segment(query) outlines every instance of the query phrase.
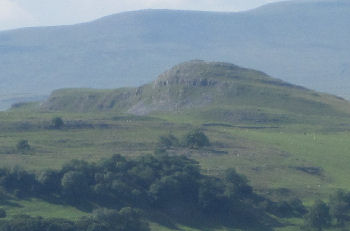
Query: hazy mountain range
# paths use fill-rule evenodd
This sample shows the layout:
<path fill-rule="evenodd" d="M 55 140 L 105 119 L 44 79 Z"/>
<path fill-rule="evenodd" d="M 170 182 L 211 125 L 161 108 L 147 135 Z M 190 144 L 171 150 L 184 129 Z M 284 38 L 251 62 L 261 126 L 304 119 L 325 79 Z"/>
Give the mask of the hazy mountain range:
<path fill-rule="evenodd" d="M 270 75 L 299 85 L 349 98 L 350 78 L 350 2 L 345 0 L 322 0 L 320 1 L 296 1 L 271 4 L 254 10 L 237 13 L 226 13 L 160 10 L 149 10 L 123 13 L 102 18 L 93 22 L 69 26 L 30 28 L 0 32 L 0 99 L 7 99 L 0 102 L 1 107 L 5 107 L 19 95 L 28 95 L 34 97 L 47 94 L 56 88 L 77 87 L 112 88 L 141 85 L 152 80 L 164 70 L 180 62 L 193 59 L 224 61 L 264 71 Z"/>

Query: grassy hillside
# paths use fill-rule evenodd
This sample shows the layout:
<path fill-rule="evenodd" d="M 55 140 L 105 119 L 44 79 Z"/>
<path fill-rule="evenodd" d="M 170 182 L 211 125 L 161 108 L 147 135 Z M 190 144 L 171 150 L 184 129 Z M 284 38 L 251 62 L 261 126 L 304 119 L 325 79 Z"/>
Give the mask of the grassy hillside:
<path fill-rule="evenodd" d="M 246 175 L 252 184 L 259 192 L 275 200 L 297 196 L 303 199 L 306 204 L 310 204 L 315 198 L 327 199 L 329 194 L 340 188 L 350 191 L 350 184 L 348 180 L 349 145 L 348 138 L 350 134 L 349 129 L 340 124 L 299 124 L 271 126 L 270 124 L 238 124 L 210 125 L 197 121 L 196 125 L 192 125 L 193 118 L 189 119 L 184 116 L 178 116 L 174 119 L 169 116 L 157 116 L 147 117 L 118 115 L 117 113 L 85 113 L 81 114 L 61 113 L 30 113 L 24 111 L 15 110 L 11 112 L 1 113 L 2 128 L 0 133 L 1 141 L 1 167 L 21 166 L 26 169 L 37 171 L 50 168 L 60 168 L 63 164 L 72 159 L 81 159 L 89 161 L 94 161 L 111 156 L 116 153 L 120 153 L 130 158 L 148 153 L 153 153 L 159 136 L 168 134 L 169 130 L 180 139 L 187 132 L 196 127 L 201 127 L 210 139 L 212 146 L 201 150 L 177 149 L 172 151 L 199 160 L 205 174 L 218 175 L 231 166 L 236 168 L 238 172 Z M 84 215 L 81 211 L 64 206 L 59 206 L 42 201 L 34 200 L 15 201 L 14 204 L 2 205 L 11 215 L 22 213 L 52 217 L 72 218 Z M 56 116 L 62 116 L 67 126 L 60 130 L 48 129 L 51 119 Z M 22 139 L 27 139 L 32 148 L 31 152 L 25 153 L 19 152 L 16 148 L 16 143 Z M 182 225 L 180 230 L 190 230 Z M 163 227 L 153 230 L 168 230 Z M 292 222 L 301 223 L 300 219 Z M 287 230 L 295 230 L 290 226 Z"/>
<path fill-rule="evenodd" d="M 337 189 L 350 190 L 348 162 L 350 146 L 348 139 L 350 135 L 349 103 L 342 99 L 303 88 L 272 78 L 261 72 L 243 68 L 228 63 L 209 63 L 201 61 L 193 61 L 178 65 L 160 75 L 156 81 L 137 88 L 130 88 L 111 90 L 71 89 L 57 90 L 45 103 L 22 104 L 0 114 L 0 167 L 10 168 L 18 166 L 27 170 L 38 172 L 47 169 L 59 169 L 67 162 L 73 159 L 78 159 L 93 162 L 119 153 L 129 158 L 155 153 L 160 136 L 171 133 L 181 141 L 187 132 L 199 127 L 209 137 L 211 146 L 199 149 L 193 149 L 180 146 L 170 148 L 167 152 L 177 155 L 184 155 L 199 161 L 203 174 L 211 176 L 221 176 L 226 169 L 234 167 L 239 173 L 246 175 L 256 192 L 275 201 L 300 197 L 306 205 L 310 205 L 316 198 L 326 199 Z M 13 197 L 5 203 L 1 201 L 0 208 L 6 208 L 10 217 L 22 213 L 36 216 L 69 218 L 74 220 L 91 212 L 82 208 L 53 203 L 37 198 L 20 199 Z M 152 230 L 203 230 L 203 226 L 175 220 L 171 217 L 162 217 L 161 221 L 150 217 Z M 298 230 L 298 226 L 303 222 L 301 218 L 276 218 L 283 225 L 275 230 Z M 235 230 L 227 226 L 222 226 L 210 222 L 206 226 L 207 230 Z M 60 129 L 53 129 L 52 124 L 53 117 L 61 117 L 65 125 Z M 20 140 L 27 140 L 31 150 L 18 150 L 17 145 Z"/>
<path fill-rule="evenodd" d="M 180 136 L 192 129 L 199 127 L 205 130 L 214 142 L 213 149 L 200 151 L 180 150 L 180 154 L 188 152 L 201 162 L 209 172 L 222 171 L 230 166 L 234 166 L 250 177 L 254 185 L 263 190 L 286 188 L 305 198 L 313 198 L 315 193 L 319 196 L 325 195 L 341 185 L 350 188 L 346 180 L 347 142 L 350 107 L 349 102 L 337 97 L 320 93 L 270 77 L 259 71 L 243 68 L 232 64 L 198 61 L 190 61 L 176 66 L 163 73 L 153 82 L 137 88 L 110 90 L 76 89 L 65 89 L 54 92 L 50 98 L 40 106 L 40 110 L 51 113 L 64 112 L 88 113 L 92 115 L 103 112 L 111 116 L 115 114 L 125 113 L 137 115 L 118 118 L 111 126 L 119 127 L 127 121 L 137 127 L 127 128 L 125 134 L 120 127 L 117 131 L 125 143 L 135 138 L 136 144 L 130 146 L 136 148 L 141 142 L 143 146 L 140 150 L 152 152 L 158 137 L 168 131 Z M 102 132 L 99 136 L 104 140 L 103 147 L 107 148 L 106 142 L 109 138 L 103 137 Z M 322 183 L 328 185 L 322 190 L 316 190 Z M 120 149 L 130 152 L 129 146 L 122 148 L 119 144 Z M 129 129 L 138 131 L 130 137 Z M 291 177 L 287 182 L 283 177 L 287 175 Z M 136 130 L 139 125 L 143 130 Z M 311 172 L 314 167 L 316 173 Z M 95 144 L 90 148 L 96 148 Z"/>
<path fill-rule="evenodd" d="M 311 121 L 317 117 L 332 116 L 346 118 L 350 111 L 348 102 L 338 97 L 319 93 L 272 78 L 261 72 L 240 67 L 232 64 L 198 61 L 190 61 L 178 65 L 163 73 L 153 82 L 137 88 L 110 90 L 76 89 L 66 89 L 55 91 L 48 100 L 41 105 L 41 110 L 58 111 L 91 112 L 101 111 L 125 113 L 140 115 L 168 112 L 184 114 L 195 116 L 196 120 L 225 122 L 272 123 L 278 122 L 285 123 L 292 123 L 303 119 Z"/>

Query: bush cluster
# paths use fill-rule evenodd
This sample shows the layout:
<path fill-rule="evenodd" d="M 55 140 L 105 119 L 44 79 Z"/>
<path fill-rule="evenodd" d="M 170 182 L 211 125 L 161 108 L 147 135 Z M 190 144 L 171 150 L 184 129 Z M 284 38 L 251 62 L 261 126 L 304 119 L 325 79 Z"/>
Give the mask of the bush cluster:
<path fill-rule="evenodd" d="M 163 152 L 171 148 L 182 147 L 184 147 L 192 149 L 199 149 L 205 147 L 210 146 L 210 142 L 209 139 L 203 131 L 197 129 L 189 132 L 180 140 L 178 138 L 171 134 L 160 136 L 158 141 L 157 144 L 157 148 L 158 152 Z"/>
<path fill-rule="evenodd" d="M 11 170 L 0 169 L 0 186 L 19 197 L 37 197 L 60 200 L 75 206 L 90 204 L 97 204 L 102 207 L 132 207 L 147 210 L 158 210 L 176 216 L 188 213 L 199 214 L 203 217 L 224 219 L 234 221 L 246 222 L 250 224 L 263 221 L 267 211 L 273 213 L 280 208 L 274 203 L 265 198 L 254 193 L 253 189 L 248 183 L 247 179 L 239 174 L 233 169 L 229 169 L 219 177 L 210 176 L 202 174 L 197 162 L 184 156 L 176 156 L 162 155 L 156 156 L 148 155 L 129 160 L 120 155 L 115 155 L 110 158 L 96 163 L 74 160 L 65 165 L 59 170 L 47 170 L 36 174 L 16 168 Z M 291 204 L 287 204 L 287 209 L 292 210 L 287 214 L 296 214 L 300 208 Z M 269 205 L 267 210 L 256 205 L 264 203 Z"/>
<path fill-rule="evenodd" d="M 170 204 L 175 205 L 179 203 L 194 206 L 203 211 L 210 211 L 215 207 L 215 211 L 222 210 L 225 206 L 233 207 L 237 205 L 236 201 L 252 195 L 252 189 L 244 178 L 232 170 L 228 171 L 227 176 L 223 179 L 202 175 L 196 162 L 183 156 L 144 156 L 134 160 L 129 160 L 119 155 L 115 155 L 111 158 L 95 164 L 74 160 L 67 164 L 59 171 L 47 170 L 37 174 L 31 173 L 17 168 L 10 170 L 1 169 L 0 174 L 0 185 L 8 191 L 13 193 L 20 197 L 37 195 L 59 197 L 72 204 L 84 203 L 88 201 L 96 201 L 102 204 L 125 204 L 126 202 L 130 205 L 157 208 L 167 208 Z"/>
<path fill-rule="evenodd" d="M 340 190 L 330 196 L 328 204 L 321 200 L 316 200 L 314 204 L 310 209 L 308 213 L 305 217 L 305 221 L 304 228 L 309 229 L 322 230 L 323 228 L 327 228 L 333 225 L 340 226 L 344 226 L 346 221 L 349 221 L 348 213 L 350 212 L 350 193 Z"/>

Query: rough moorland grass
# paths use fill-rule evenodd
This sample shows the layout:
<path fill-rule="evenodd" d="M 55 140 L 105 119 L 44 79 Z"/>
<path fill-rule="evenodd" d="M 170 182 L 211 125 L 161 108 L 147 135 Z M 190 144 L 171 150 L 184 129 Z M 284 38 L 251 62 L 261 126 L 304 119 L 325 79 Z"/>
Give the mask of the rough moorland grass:
<path fill-rule="evenodd" d="M 39 170 L 49 168 L 58 168 L 71 159 L 83 159 L 89 161 L 96 161 L 116 153 L 120 153 L 130 157 L 153 152 L 159 136 L 171 132 L 180 138 L 187 132 L 196 127 L 202 128 L 211 140 L 212 146 L 208 148 L 199 150 L 191 150 L 180 148 L 175 151 L 189 156 L 199 161 L 205 173 L 219 175 L 227 168 L 234 167 L 241 173 L 246 175 L 254 187 L 261 192 L 275 199 L 296 196 L 300 197 L 308 204 L 317 197 L 325 198 L 337 188 L 350 189 L 349 173 L 350 151 L 350 133 L 345 126 L 339 125 L 347 119 L 338 120 L 334 119 L 328 121 L 323 117 L 312 117 L 313 123 L 259 124 L 247 123 L 237 124 L 224 122 L 224 125 L 204 126 L 202 125 L 218 121 L 202 119 L 198 120 L 193 114 L 161 115 L 154 114 L 153 117 L 141 117 L 124 115 L 112 113 L 29 113 L 2 112 L 0 116 L 1 125 L 0 134 L 0 166 L 7 167 L 19 165 L 26 169 Z M 73 218 L 85 215 L 85 213 L 71 207 L 50 204 L 39 200 L 30 200 L 26 201 L 14 201 L 17 205 L 5 207 L 10 216 L 20 213 L 24 213 L 35 216 Z M 57 115 L 73 126 L 57 130 L 49 129 L 45 126 Z M 22 139 L 27 139 L 32 147 L 32 152 L 21 154 L 15 149 L 16 143 Z M 320 169 L 320 174 L 313 174 L 303 171 L 301 167 L 315 167 Z M 152 230 L 172 230 L 156 224 L 152 224 Z M 297 230 L 295 226 L 280 227 L 278 230 L 285 231 Z M 299 224 L 300 220 L 287 220 L 293 224 Z M 179 230 L 197 230 L 186 227 L 179 227 Z M 22 123 L 28 123 L 29 127 L 17 127 Z"/>
<path fill-rule="evenodd" d="M 275 131 L 271 130 L 267 131 L 259 131 L 230 129 L 230 132 L 235 135 L 259 142 L 265 146 L 273 147 L 279 150 L 289 153 L 289 155 L 280 162 L 281 166 L 295 167 L 298 162 L 302 161 L 304 167 L 317 167 L 322 169 L 322 175 L 319 182 L 313 182 L 317 184 L 313 186 L 309 179 L 299 179 L 302 181 L 292 181 L 289 183 L 304 185 L 313 189 L 318 192 L 326 194 L 339 188 L 350 190 L 350 181 L 348 177 L 350 171 L 348 164 L 350 161 L 350 143 L 348 142 L 350 137 L 350 132 L 334 132 L 330 133 L 326 132 L 288 132 L 288 130 Z M 286 178 L 294 177 L 295 173 L 291 175 L 285 175 Z M 278 186 L 282 181 L 276 183 Z"/>

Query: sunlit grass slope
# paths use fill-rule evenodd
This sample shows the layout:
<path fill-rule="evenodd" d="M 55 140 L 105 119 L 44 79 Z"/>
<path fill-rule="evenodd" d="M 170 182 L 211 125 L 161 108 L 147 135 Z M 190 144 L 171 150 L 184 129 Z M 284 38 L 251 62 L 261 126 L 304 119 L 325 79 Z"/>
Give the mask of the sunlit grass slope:
<path fill-rule="evenodd" d="M 197 128 L 202 129 L 210 139 L 211 146 L 203 149 L 191 149 L 180 147 L 169 150 L 169 152 L 188 156 L 197 160 L 206 174 L 219 176 L 225 169 L 233 167 L 246 176 L 257 191 L 273 199 L 300 197 L 308 206 L 316 197 L 325 199 L 336 189 L 341 188 L 350 191 L 350 150 L 350 103 L 339 98 L 298 87 L 267 76 L 260 72 L 242 68 L 231 64 L 194 61 L 177 66 L 161 75 L 155 82 L 133 89 L 102 90 L 80 89 L 59 90 L 45 103 L 17 105 L 12 110 L 0 113 L 0 166 L 10 168 L 15 166 L 34 171 L 60 167 L 69 160 L 76 159 L 95 161 L 120 153 L 130 158 L 141 155 L 154 153 L 159 137 L 171 133 L 181 140 L 187 132 Z M 10 216 L 20 213 L 50 217 L 74 218 L 86 215 L 86 213 L 72 207 L 48 203 L 40 200 L 19 200 L 13 199 L 13 203 L 0 205 L 7 210 Z M 50 124 L 53 117 L 61 117 L 65 124 L 62 129 L 53 129 Z M 28 140 L 32 150 L 22 152 L 15 147 L 20 140 Z M 175 228 L 152 223 L 152 230 L 174 230 Z M 288 226 L 277 230 L 296 230 L 296 226 Z M 301 219 L 284 221 L 299 224 Z M 179 230 L 197 230 L 179 226 Z"/>

